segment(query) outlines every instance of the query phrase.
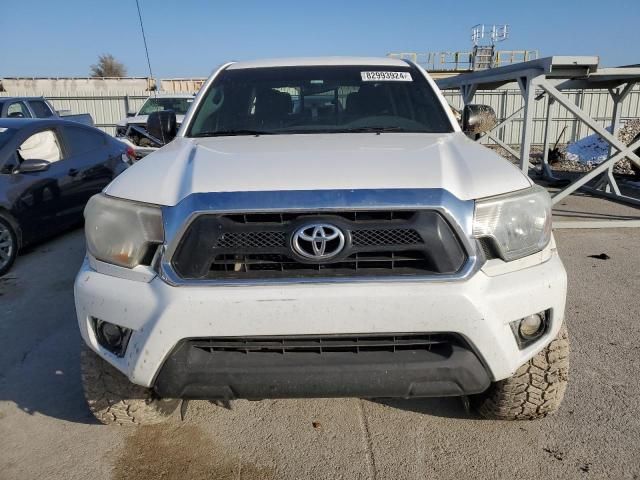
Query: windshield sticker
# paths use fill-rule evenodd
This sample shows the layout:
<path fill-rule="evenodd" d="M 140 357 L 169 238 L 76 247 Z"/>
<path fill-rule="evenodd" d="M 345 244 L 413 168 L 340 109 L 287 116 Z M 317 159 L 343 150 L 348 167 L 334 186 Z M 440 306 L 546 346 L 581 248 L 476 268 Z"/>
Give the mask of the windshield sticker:
<path fill-rule="evenodd" d="M 362 71 L 361 74 L 362 81 L 398 81 L 411 82 L 412 80 L 411 74 L 408 72 L 377 71 L 376 71 Z"/>

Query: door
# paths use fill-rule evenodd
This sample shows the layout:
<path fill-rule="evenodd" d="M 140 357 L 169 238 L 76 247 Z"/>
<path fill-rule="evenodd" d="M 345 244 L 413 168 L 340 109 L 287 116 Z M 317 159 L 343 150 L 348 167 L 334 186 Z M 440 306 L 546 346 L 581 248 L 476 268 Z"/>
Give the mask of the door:
<path fill-rule="evenodd" d="M 83 209 L 90 197 L 102 191 L 113 179 L 114 174 L 110 167 L 110 152 L 108 140 L 104 133 L 96 129 L 79 125 L 75 126 L 65 125 L 62 131 L 66 157 L 69 163 L 71 172 L 74 176 L 73 195 L 73 202 Z"/>
<path fill-rule="evenodd" d="M 72 165 L 66 160 L 59 130 L 50 127 L 34 131 L 19 144 L 16 153 L 19 162 L 26 160 L 46 160 L 49 164 L 49 168 L 43 171 L 31 172 L 20 172 L 13 175 L 11 188 L 18 192 L 13 202 L 13 211 L 19 222 L 26 238 L 34 240 L 46 237 L 66 227 L 74 221 L 77 211 L 71 200 L 71 196 L 75 179 L 70 170 Z"/>
<path fill-rule="evenodd" d="M 35 118 L 48 118 L 53 116 L 54 114 L 52 110 L 48 104 L 43 100 L 29 100 L 29 105 L 34 114 Z"/>

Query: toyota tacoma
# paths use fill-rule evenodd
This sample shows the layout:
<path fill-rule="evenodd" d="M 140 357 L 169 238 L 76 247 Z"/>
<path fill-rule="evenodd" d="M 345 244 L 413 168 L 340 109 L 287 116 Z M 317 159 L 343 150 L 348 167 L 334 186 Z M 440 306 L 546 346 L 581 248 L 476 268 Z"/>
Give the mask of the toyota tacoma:
<path fill-rule="evenodd" d="M 148 131 L 173 141 L 131 167 L 91 200 L 85 210 L 87 256 L 74 284 L 77 315 L 83 340 L 82 375 L 87 402 L 98 419 L 106 423 L 152 423 L 170 415 L 184 399 L 218 400 L 317 397 L 406 398 L 462 395 L 484 417 L 496 419 L 529 419 L 543 417 L 559 408 L 567 384 L 569 345 L 565 324 L 566 274 L 551 233 L 551 197 L 512 164 L 469 138 L 490 127 L 496 117 L 488 106 L 466 105 L 460 126 L 430 76 L 418 65 L 397 58 L 333 58 L 267 60 L 224 64 L 205 83 L 177 132 L 174 112 L 153 112 L 148 119 Z"/>

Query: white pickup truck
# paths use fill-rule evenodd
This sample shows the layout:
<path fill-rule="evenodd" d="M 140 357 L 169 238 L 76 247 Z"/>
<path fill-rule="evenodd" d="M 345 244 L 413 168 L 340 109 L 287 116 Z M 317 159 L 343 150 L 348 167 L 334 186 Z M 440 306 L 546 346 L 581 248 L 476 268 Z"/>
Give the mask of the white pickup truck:
<path fill-rule="evenodd" d="M 75 298 L 80 330 L 86 346 L 82 358 L 84 387 L 91 410 L 104 423 L 142 423 L 159 421 L 176 409 L 180 399 L 251 399 L 309 397 L 390 397 L 467 396 L 482 416 L 497 419 L 530 419 L 544 416 L 558 409 L 567 384 L 569 345 L 564 319 L 567 277 L 552 237 L 550 197 L 509 162 L 466 137 L 490 126 L 495 117 L 487 106 L 466 106 L 461 129 L 428 73 L 409 61 L 385 58 L 304 58 L 233 63 L 220 67 L 205 83 L 176 135 L 174 114 L 160 111 L 149 116 L 149 130 L 172 141 L 116 178 L 85 210 L 88 255 L 76 279 Z"/>

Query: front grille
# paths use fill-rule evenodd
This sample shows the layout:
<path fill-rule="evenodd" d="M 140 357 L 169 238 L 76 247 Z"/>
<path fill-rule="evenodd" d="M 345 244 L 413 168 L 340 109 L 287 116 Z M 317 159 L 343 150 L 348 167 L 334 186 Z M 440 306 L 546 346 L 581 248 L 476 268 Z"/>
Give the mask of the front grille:
<path fill-rule="evenodd" d="M 232 280 L 270 278 L 335 277 L 393 275 L 435 275 L 457 273 L 467 258 L 456 233 L 438 212 L 426 210 L 412 211 L 341 211 L 325 213 L 308 212 L 290 213 L 203 214 L 197 217 L 186 230 L 172 258 L 172 265 L 177 274 L 183 279 Z M 328 223 L 344 235 L 344 248 L 331 258 L 325 259 L 310 258 L 295 251 L 291 237 L 303 227 Z M 338 240 L 334 240 L 328 247 L 334 248 Z"/>
<path fill-rule="evenodd" d="M 242 337 L 225 337 L 190 340 L 191 346 L 213 354 L 220 352 L 236 352 L 242 354 L 276 353 L 280 354 L 313 353 L 321 354 L 332 352 L 340 352 L 357 354 L 363 352 L 387 352 L 432 350 L 440 346 L 458 343 L 458 338 L 450 334 L 398 334 L 394 335 L 344 335 L 322 336 Z"/>

